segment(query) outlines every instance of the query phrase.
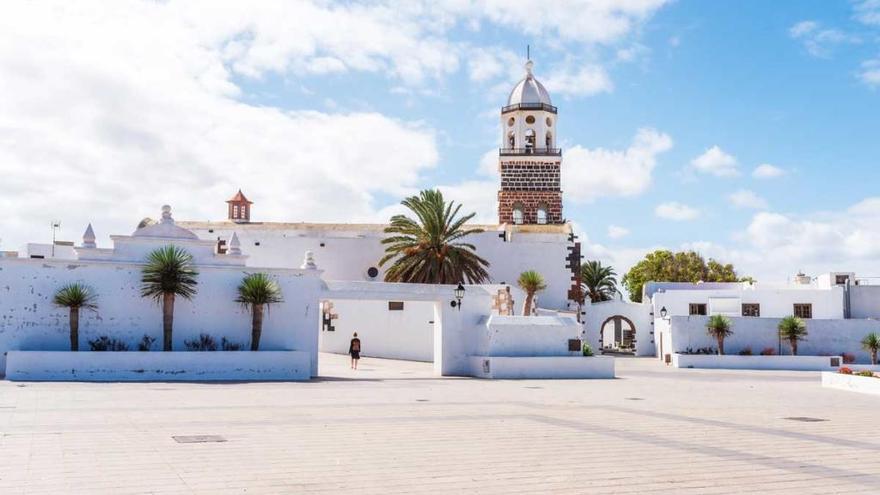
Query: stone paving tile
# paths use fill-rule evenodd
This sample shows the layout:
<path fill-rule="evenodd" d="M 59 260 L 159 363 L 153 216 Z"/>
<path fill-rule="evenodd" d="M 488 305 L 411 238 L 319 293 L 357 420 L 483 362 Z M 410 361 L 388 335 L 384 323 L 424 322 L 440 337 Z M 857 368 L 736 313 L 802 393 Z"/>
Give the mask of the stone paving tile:
<path fill-rule="evenodd" d="M 322 379 L 307 383 L 194 384 L 190 383 L 109 384 L 0 382 L 0 490 L 1 494 L 74 493 L 217 493 L 393 494 L 416 493 L 704 494 L 749 493 L 878 493 L 880 478 L 880 436 L 865 434 L 876 421 L 879 398 L 820 388 L 818 373 L 673 370 L 652 359 L 619 359 L 617 380 L 576 381 L 435 379 L 430 364 L 363 359 L 361 371 L 350 371 L 343 356 L 322 355 Z M 227 442 L 184 444 L 173 441 L 175 435 L 221 435 Z M 824 422 L 800 423 L 783 419 L 794 415 L 828 419 Z"/>

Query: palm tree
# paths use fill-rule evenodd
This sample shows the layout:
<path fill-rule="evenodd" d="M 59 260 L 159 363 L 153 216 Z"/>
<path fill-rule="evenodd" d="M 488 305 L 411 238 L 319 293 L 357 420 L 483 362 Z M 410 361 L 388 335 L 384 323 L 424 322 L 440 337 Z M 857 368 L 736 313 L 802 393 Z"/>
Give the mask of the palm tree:
<path fill-rule="evenodd" d="M 422 190 L 419 195 L 407 198 L 401 202 L 414 213 L 417 219 L 412 219 L 404 215 L 394 215 L 384 232 L 392 235 L 382 240 L 382 244 L 386 245 L 385 255 L 379 262 L 380 267 L 393 259 L 393 265 L 386 271 L 385 282 L 446 284 L 471 283 L 478 284 L 489 280 L 487 261 L 477 255 L 475 246 L 460 240 L 471 234 L 482 232 L 482 229 L 464 228 L 465 224 L 475 216 L 474 212 L 456 219 L 462 205 L 456 205 L 452 202 L 446 203 L 441 192 L 436 190 Z"/>
<path fill-rule="evenodd" d="M 789 315 L 783 318 L 778 325 L 778 329 L 780 338 L 787 339 L 790 345 L 792 355 L 797 355 L 797 350 L 798 342 L 805 339 L 808 333 L 804 321 L 798 317 Z"/>
<path fill-rule="evenodd" d="M 718 355 L 724 355 L 724 342 L 725 338 L 733 334 L 731 327 L 731 321 L 727 316 L 717 314 L 712 316 L 708 319 L 707 326 L 707 331 L 708 335 L 715 338 L 718 344 Z"/>
<path fill-rule="evenodd" d="M 526 292 L 526 299 L 523 308 L 523 317 L 532 314 L 532 306 L 536 293 L 543 290 L 547 287 L 543 278 L 537 271 L 529 270 L 520 274 L 519 278 L 517 282 L 518 286 Z"/>
<path fill-rule="evenodd" d="M 172 351 L 173 314 L 176 295 L 191 300 L 197 292 L 196 288 L 198 272 L 194 269 L 192 255 L 183 249 L 172 245 L 168 245 L 153 251 L 148 255 L 146 265 L 142 268 L 141 291 L 142 297 L 150 297 L 162 306 L 163 318 L 163 351 Z"/>
<path fill-rule="evenodd" d="M 78 282 L 67 284 L 58 289 L 54 295 L 53 302 L 57 307 L 65 307 L 69 309 L 70 347 L 71 351 L 78 351 L 79 347 L 79 315 L 81 309 L 87 309 L 94 310 L 98 308 L 96 302 L 97 297 L 91 287 Z"/>
<path fill-rule="evenodd" d="M 617 291 L 616 274 L 612 266 L 603 266 L 600 261 L 587 261 L 581 265 L 581 275 L 583 290 L 592 302 L 597 302 L 610 300 Z"/>
<path fill-rule="evenodd" d="M 880 350 L 880 336 L 875 332 L 871 332 L 864 337 L 861 341 L 862 348 L 870 353 L 872 365 L 877 365 L 877 360 L 878 350 Z"/>
<path fill-rule="evenodd" d="M 244 308 L 250 310 L 252 314 L 252 326 L 251 351 L 258 351 L 262 330 L 264 309 L 268 309 L 270 305 L 283 302 L 281 290 L 278 284 L 265 273 L 253 273 L 245 276 L 238 287 L 238 295 L 236 302 L 240 303 Z"/>

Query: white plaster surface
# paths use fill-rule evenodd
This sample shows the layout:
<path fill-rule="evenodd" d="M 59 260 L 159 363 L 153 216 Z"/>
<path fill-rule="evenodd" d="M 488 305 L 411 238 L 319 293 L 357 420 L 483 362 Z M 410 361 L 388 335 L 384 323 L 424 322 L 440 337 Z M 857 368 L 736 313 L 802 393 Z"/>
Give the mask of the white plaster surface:
<path fill-rule="evenodd" d="M 564 316 L 509 316 L 491 315 L 481 332 L 482 337 L 474 354 L 482 356 L 514 357 L 519 356 L 558 356 L 581 355 L 580 351 L 572 352 L 568 350 L 568 339 L 581 339 L 582 326 L 572 317 Z"/>
<path fill-rule="evenodd" d="M 833 372 L 823 372 L 821 378 L 822 387 L 832 388 L 867 394 L 880 395 L 880 378 L 872 377 L 865 377 L 854 375 L 850 375 Z"/>
<path fill-rule="evenodd" d="M 8 351 L 5 379 L 31 381 L 229 381 L 308 380 L 311 375 L 311 358 L 308 352 L 282 351 L 144 352 L 118 352 Z"/>
<path fill-rule="evenodd" d="M 838 357 L 818 356 L 772 356 L 706 355 L 696 355 L 674 354 L 672 358 L 673 367 L 682 368 L 728 369 L 769 370 L 814 371 L 837 370 L 842 362 L 842 358 Z M 839 366 L 833 366 L 832 362 L 836 359 Z"/>
<path fill-rule="evenodd" d="M 636 303 L 615 299 L 613 300 L 590 304 L 585 309 L 586 314 L 584 318 L 585 324 L 586 337 L 595 352 L 599 352 L 601 348 L 599 333 L 603 324 L 612 316 L 622 316 L 629 319 L 635 327 L 635 353 L 639 356 L 649 356 L 655 354 L 654 337 L 652 333 L 653 328 L 651 324 L 651 303 Z"/>
<path fill-rule="evenodd" d="M 485 356 L 475 356 L 471 358 L 472 375 L 476 377 L 498 379 L 607 379 L 614 378 L 615 361 L 613 357 L 601 356 L 586 357 L 582 356 L 547 356 L 525 357 Z"/>

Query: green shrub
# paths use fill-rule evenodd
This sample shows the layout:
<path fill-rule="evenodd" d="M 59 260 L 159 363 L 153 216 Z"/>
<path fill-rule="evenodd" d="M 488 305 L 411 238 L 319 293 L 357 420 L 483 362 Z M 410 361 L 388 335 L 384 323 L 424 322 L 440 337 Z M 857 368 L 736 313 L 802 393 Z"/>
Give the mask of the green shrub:
<path fill-rule="evenodd" d="M 584 343 L 582 348 L 582 352 L 583 356 L 588 357 L 590 357 L 594 355 L 594 353 L 591 347 L 588 343 Z"/>
<path fill-rule="evenodd" d="M 869 377 L 873 377 L 874 375 L 872 371 L 868 370 L 862 370 L 857 373 L 858 376 Z"/>
<path fill-rule="evenodd" d="M 190 340 L 185 340 L 184 344 L 187 351 L 217 351 L 218 346 L 214 338 L 210 334 L 201 333 L 198 339 Z"/>

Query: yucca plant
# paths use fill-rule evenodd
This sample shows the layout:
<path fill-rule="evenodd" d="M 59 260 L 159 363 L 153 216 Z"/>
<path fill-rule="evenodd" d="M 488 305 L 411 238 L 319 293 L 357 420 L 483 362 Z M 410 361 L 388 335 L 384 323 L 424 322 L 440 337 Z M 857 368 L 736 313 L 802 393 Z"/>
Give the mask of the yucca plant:
<path fill-rule="evenodd" d="M 791 315 L 783 318 L 778 325 L 779 338 L 788 340 L 791 350 L 792 355 L 797 355 L 798 342 L 805 339 L 808 333 L 804 321 L 796 316 Z"/>
<path fill-rule="evenodd" d="M 462 241 L 466 236 L 483 231 L 476 228 L 468 228 L 464 225 L 474 217 L 475 212 L 458 217 L 461 206 L 452 202 L 446 203 L 441 192 L 437 190 L 423 190 L 419 195 L 407 198 L 401 203 L 416 215 L 416 220 L 404 215 L 394 215 L 384 232 L 392 235 L 382 240 L 386 254 L 379 262 L 380 267 L 393 260 L 391 267 L 385 273 L 385 282 L 425 283 L 434 284 L 482 283 L 489 280 L 488 262 L 476 254 L 476 246 Z"/>
<path fill-rule="evenodd" d="M 236 301 L 252 313 L 252 326 L 251 351 L 258 351 L 263 325 L 264 309 L 268 310 L 271 304 L 283 303 L 282 293 L 278 283 L 264 273 L 254 273 L 244 276 L 238 288 L 238 296 Z"/>
<path fill-rule="evenodd" d="M 522 314 L 525 316 L 532 314 L 532 307 L 536 294 L 547 287 L 543 278 L 537 271 L 529 270 L 520 274 L 517 282 L 518 286 L 526 292 L 526 299 L 523 306 L 523 310 Z"/>
<path fill-rule="evenodd" d="M 79 282 L 65 284 L 54 293 L 53 302 L 56 306 L 70 309 L 69 310 L 70 347 L 71 351 L 79 351 L 79 318 L 81 309 L 96 310 L 97 306 L 96 302 L 97 298 L 92 288 Z"/>
<path fill-rule="evenodd" d="M 707 324 L 707 331 L 708 335 L 716 339 L 718 346 L 718 355 L 724 355 L 724 342 L 725 338 L 733 334 L 731 327 L 732 324 L 730 319 L 723 315 L 716 314 L 709 317 Z"/>
<path fill-rule="evenodd" d="M 173 245 L 168 245 L 153 251 L 148 255 L 146 264 L 142 270 L 141 296 L 154 299 L 162 307 L 163 319 L 163 351 L 172 351 L 173 319 L 175 300 L 177 296 L 190 300 L 195 296 L 198 272 L 194 268 L 192 255 L 185 250 Z"/>
<path fill-rule="evenodd" d="M 875 332 L 871 332 L 864 337 L 861 341 L 862 348 L 870 354 L 871 360 L 872 365 L 877 365 L 877 360 L 878 350 L 880 350 L 880 336 Z"/>

